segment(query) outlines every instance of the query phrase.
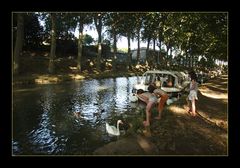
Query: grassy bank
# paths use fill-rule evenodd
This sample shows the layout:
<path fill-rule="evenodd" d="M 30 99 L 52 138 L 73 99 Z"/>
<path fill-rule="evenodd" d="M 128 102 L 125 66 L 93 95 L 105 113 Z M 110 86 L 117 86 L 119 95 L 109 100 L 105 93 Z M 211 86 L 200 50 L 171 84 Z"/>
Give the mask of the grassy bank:
<path fill-rule="evenodd" d="M 116 72 L 108 71 L 100 72 L 96 71 L 89 73 L 88 71 L 84 71 L 81 73 L 69 73 L 49 74 L 25 74 L 23 75 L 13 76 L 13 85 L 18 85 L 37 84 L 41 84 L 58 83 L 66 81 L 82 80 L 87 79 L 101 79 L 106 78 L 123 77 L 127 77 L 139 75 L 142 75 L 143 72 L 141 71 L 130 71 Z"/>
<path fill-rule="evenodd" d="M 47 54 L 43 52 L 26 52 L 20 57 L 19 70 L 19 75 L 13 75 L 13 85 L 41 84 L 56 83 L 67 81 L 75 80 L 92 79 L 90 78 L 98 79 L 114 77 L 142 75 L 142 73 L 146 71 L 149 67 L 141 66 L 140 65 L 136 66 L 132 66 L 132 70 L 127 70 L 125 63 L 118 63 L 116 68 L 118 69 L 113 73 L 112 68 L 111 62 L 105 61 L 101 62 L 99 71 L 96 70 L 96 60 L 82 59 L 82 71 L 80 72 L 77 71 L 77 64 L 76 60 L 70 57 L 66 57 L 58 58 L 54 61 L 54 68 L 55 74 L 48 74 L 49 59 Z"/>

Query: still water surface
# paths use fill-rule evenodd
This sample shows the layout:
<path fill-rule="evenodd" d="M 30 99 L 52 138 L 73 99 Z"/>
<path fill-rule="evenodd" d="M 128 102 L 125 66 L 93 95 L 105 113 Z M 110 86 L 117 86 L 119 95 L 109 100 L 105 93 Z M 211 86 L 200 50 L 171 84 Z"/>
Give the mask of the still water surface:
<path fill-rule="evenodd" d="M 73 82 L 69 82 L 58 84 L 39 85 L 24 87 L 15 87 L 13 90 L 12 146 L 12 155 L 91 155 L 94 150 L 112 141 L 116 141 L 117 137 L 110 137 L 106 132 L 105 123 L 108 122 L 112 125 L 116 125 L 117 120 L 123 118 L 126 116 L 134 117 L 137 107 L 136 103 L 131 103 L 129 100 L 129 95 L 131 92 L 132 86 L 137 82 L 137 77 L 121 77 L 117 78 L 112 78 L 97 80 L 96 79 Z"/>

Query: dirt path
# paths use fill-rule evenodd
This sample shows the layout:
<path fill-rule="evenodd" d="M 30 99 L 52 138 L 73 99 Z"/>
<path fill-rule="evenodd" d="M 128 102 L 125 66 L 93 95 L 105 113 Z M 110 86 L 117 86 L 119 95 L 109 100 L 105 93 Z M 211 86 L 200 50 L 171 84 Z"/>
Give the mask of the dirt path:
<path fill-rule="evenodd" d="M 197 110 L 199 115 L 197 117 L 193 117 L 188 114 L 184 108 L 186 98 L 187 94 L 182 96 L 180 100 L 164 108 L 163 116 L 161 120 L 153 120 L 151 127 L 147 129 L 141 127 L 136 131 L 131 130 L 129 134 L 121 137 L 115 142 L 113 142 L 96 150 L 93 154 L 97 155 L 169 155 L 227 155 L 228 153 L 228 107 L 227 109 L 228 101 L 228 92 L 227 87 L 228 79 L 228 75 L 223 76 L 212 79 L 200 86 L 199 87 L 199 95 L 198 93 L 199 100 L 197 103 Z M 154 110 L 153 115 L 154 117 Z"/>

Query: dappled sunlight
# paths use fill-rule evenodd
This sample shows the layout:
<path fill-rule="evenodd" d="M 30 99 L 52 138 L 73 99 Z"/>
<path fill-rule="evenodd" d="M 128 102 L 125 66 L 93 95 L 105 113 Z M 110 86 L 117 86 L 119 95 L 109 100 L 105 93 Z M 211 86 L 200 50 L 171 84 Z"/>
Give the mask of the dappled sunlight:
<path fill-rule="evenodd" d="M 146 64 L 144 65 L 138 64 L 134 67 L 138 70 L 143 70 L 148 68 L 150 67 Z"/>
<path fill-rule="evenodd" d="M 221 85 L 227 85 L 228 83 L 228 81 L 223 81 L 225 82 L 221 82 Z"/>
<path fill-rule="evenodd" d="M 203 118 L 204 120 L 208 120 L 207 121 L 212 123 L 213 124 L 217 125 L 217 126 L 222 128 L 226 130 L 227 130 L 228 126 L 228 122 L 227 119 L 223 118 L 225 119 L 220 119 L 210 116 L 205 113 L 201 111 L 198 111 L 199 116 Z"/>
<path fill-rule="evenodd" d="M 96 70 L 92 71 L 96 74 L 101 74 Z"/>
<path fill-rule="evenodd" d="M 201 94 L 207 97 L 217 99 L 228 99 L 228 94 L 226 93 L 222 93 L 214 91 L 211 90 L 205 87 L 201 87 L 203 88 L 199 88 L 199 91 L 201 91 Z"/>
<path fill-rule="evenodd" d="M 228 75 L 222 75 L 221 78 L 223 80 L 227 80 L 228 79 Z"/>
<path fill-rule="evenodd" d="M 225 104 L 229 103 L 228 102 L 228 99 L 224 99 L 221 101 Z"/>
<path fill-rule="evenodd" d="M 35 80 L 34 80 L 36 84 L 49 84 L 53 83 L 55 84 L 61 82 L 63 80 L 63 76 L 59 75 L 55 76 L 45 75 L 38 75 L 40 76 L 36 76 Z M 77 74 L 68 74 L 68 77 L 66 78 L 70 78 L 74 80 L 80 80 L 85 79 L 85 76 Z"/>
<path fill-rule="evenodd" d="M 228 127 L 228 122 L 223 120 L 217 119 L 213 118 L 215 119 L 211 119 L 213 123 L 214 122 L 218 127 L 224 128 L 226 130 Z"/>
<path fill-rule="evenodd" d="M 180 114 L 186 114 L 186 110 L 183 108 L 176 106 L 177 105 L 173 105 L 167 108 L 173 112 L 173 113 Z"/>
<path fill-rule="evenodd" d="M 85 79 L 85 77 L 81 75 L 77 74 L 69 74 L 70 77 L 75 80 L 80 80 Z"/>
<path fill-rule="evenodd" d="M 35 83 L 40 84 L 46 84 L 55 83 L 59 82 L 59 78 L 54 76 L 42 75 L 38 76 L 35 80 Z"/>
<path fill-rule="evenodd" d="M 77 70 L 77 67 L 73 66 L 69 66 L 69 69 L 73 70 Z"/>
<path fill-rule="evenodd" d="M 224 149 L 228 148 L 226 147 L 227 141 L 227 137 L 226 133 L 221 133 L 223 134 L 217 133 L 215 132 L 206 127 L 203 127 L 193 122 L 191 124 L 192 131 L 193 130 L 199 134 L 205 137 L 207 137 L 205 138 L 209 140 L 207 141 L 210 141 L 216 145 L 222 147 Z"/>
<path fill-rule="evenodd" d="M 218 84 L 208 83 L 208 85 L 203 84 L 202 87 L 199 88 L 204 88 L 208 87 L 210 89 L 214 91 L 227 92 L 228 89 L 227 86 L 223 86 L 222 82 L 221 84 Z"/>
<path fill-rule="evenodd" d="M 141 148 L 147 153 L 152 153 L 150 152 L 154 149 L 153 148 L 152 144 L 145 139 L 145 138 L 138 136 L 137 139 L 137 141 Z"/>
<path fill-rule="evenodd" d="M 105 64 L 106 68 L 111 69 L 112 67 L 112 63 L 110 62 L 106 62 Z"/>

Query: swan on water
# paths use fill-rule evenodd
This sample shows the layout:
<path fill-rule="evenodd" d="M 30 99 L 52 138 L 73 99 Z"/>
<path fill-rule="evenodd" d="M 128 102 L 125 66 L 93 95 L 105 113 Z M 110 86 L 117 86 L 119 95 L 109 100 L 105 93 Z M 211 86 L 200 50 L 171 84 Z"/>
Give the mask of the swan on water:
<path fill-rule="evenodd" d="M 119 136 L 120 135 L 119 126 L 120 122 L 122 124 L 124 123 L 120 120 L 118 120 L 117 123 L 117 128 L 114 126 L 109 125 L 106 121 L 106 129 L 108 133 L 112 135 Z"/>

